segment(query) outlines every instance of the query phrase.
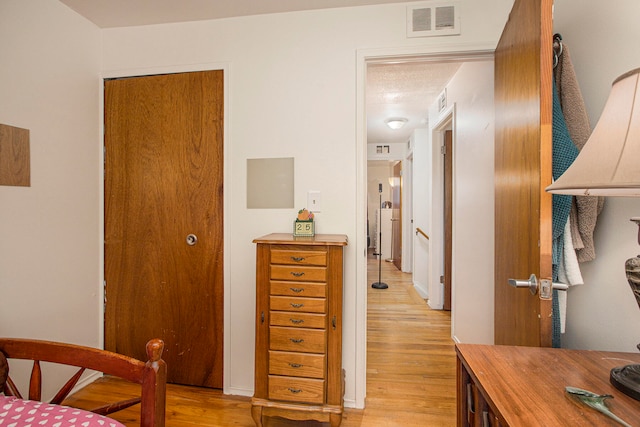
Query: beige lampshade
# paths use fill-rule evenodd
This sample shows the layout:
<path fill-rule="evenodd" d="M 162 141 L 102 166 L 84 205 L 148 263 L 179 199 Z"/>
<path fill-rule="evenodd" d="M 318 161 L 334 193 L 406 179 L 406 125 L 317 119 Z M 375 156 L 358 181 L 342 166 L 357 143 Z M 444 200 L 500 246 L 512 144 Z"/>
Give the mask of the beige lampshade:
<path fill-rule="evenodd" d="M 613 82 L 611 91 L 602 114 L 593 132 L 573 164 L 551 185 L 545 189 L 551 193 L 562 194 L 603 196 L 640 196 L 640 93 L 639 89 L 640 67 L 622 75 Z"/>

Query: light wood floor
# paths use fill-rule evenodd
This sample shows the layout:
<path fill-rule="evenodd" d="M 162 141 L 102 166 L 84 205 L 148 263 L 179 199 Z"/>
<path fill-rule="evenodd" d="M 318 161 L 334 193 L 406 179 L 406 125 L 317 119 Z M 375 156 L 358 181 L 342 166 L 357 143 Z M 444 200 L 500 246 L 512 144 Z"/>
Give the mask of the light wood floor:
<path fill-rule="evenodd" d="M 390 287 L 383 290 L 372 289 L 370 284 L 378 281 L 378 261 L 370 255 L 368 269 L 368 335 L 366 408 L 362 410 L 346 408 L 341 427 L 443 427 L 455 425 L 455 355 L 453 342 L 450 337 L 450 313 L 430 309 L 413 288 L 410 275 L 399 272 L 391 263 L 383 261 L 381 265 L 381 280 Z M 255 425 L 250 414 L 250 397 L 224 396 L 220 391 L 201 388 L 167 385 L 167 427 L 213 426 L 225 427 L 230 426 L 251 427 Z M 113 400 L 133 394 L 130 386 L 118 381 L 101 379 L 75 395 L 68 403 L 86 407 L 106 394 Z M 128 426 L 138 426 L 136 409 L 128 409 L 112 416 Z M 322 426 L 316 422 L 295 423 L 274 418 L 268 426 Z"/>

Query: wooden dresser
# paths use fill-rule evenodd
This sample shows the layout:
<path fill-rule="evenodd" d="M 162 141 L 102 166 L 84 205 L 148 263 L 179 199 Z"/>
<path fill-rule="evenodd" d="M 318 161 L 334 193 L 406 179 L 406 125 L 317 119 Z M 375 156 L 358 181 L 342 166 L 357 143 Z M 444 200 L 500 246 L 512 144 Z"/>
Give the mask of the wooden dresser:
<path fill-rule="evenodd" d="M 331 427 L 338 427 L 342 421 L 344 386 L 344 375 L 342 366 L 343 247 L 347 245 L 347 237 L 343 235 L 317 235 L 313 237 L 294 237 L 290 234 L 272 234 L 253 240 L 257 245 L 256 272 L 256 313 L 255 388 L 252 403 L 252 416 L 258 427 L 263 425 L 263 417 L 280 417 L 296 420 L 314 420 L 330 423 Z"/>
<path fill-rule="evenodd" d="M 456 348 L 457 356 L 457 426 L 507 427 L 606 426 L 621 426 L 617 422 L 577 401 L 565 392 L 565 386 L 576 387 L 599 394 L 609 394 L 615 397 L 606 401 L 609 408 L 613 413 L 633 426 L 640 426 L 640 403 L 620 392 L 609 383 L 609 373 L 611 368 L 632 363 L 640 363 L 640 353 L 623 353 L 544 348 L 458 344 Z"/>

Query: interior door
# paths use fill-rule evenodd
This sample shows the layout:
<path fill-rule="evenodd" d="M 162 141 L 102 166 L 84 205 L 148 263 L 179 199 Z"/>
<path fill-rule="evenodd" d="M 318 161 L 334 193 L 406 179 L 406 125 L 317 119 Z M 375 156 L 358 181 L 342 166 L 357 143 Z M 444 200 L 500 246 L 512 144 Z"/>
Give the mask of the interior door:
<path fill-rule="evenodd" d="M 551 301 L 530 293 L 528 289 L 510 287 L 508 279 L 528 279 L 532 273 L 539 278 L 551 278 L 552 246 L 551 195 L 543 190 L 551 183 L 552 125 L 552 0 L 516 0 L 496 50 L 495 61 L 495 88 L 496 122 L 495 159 L 495 344 L 537 346 L 551 346 Z"/>
<path fill-rule="evenodd" d="M 402 270 L 402 189 L 403 185 L 402 178 L 402 162 L 397 162 L 393 167 L 393 178 L 394 184 L 392 188 L 392 254 L 392 262 L 398 270 Z"/>
<path fill-rule="evenodd" d="M 452 240 L 453 222 L 452 218 L 453 196 L 453 155 L 452 138 L 453 132 L 447 129 L 444 133 L 444 157 L 443 194 L 444 198 L 443 203 L 444 210 L 443 214 L 444 220 L 444 268 L 443 283 L 444 287 L 443 306 L 443 310 L 451 310 L 452 291 L 451 287 L 452 285 L 451 279 L 452 273 Z"/>
<path fill-rule="evenodd" d="M 223 71 L 207 71 L 110 80 L 105 83 L 105 349 L 146 360 L 145 342 L 156 336 L 165 341 L 164 359 L 168 362 L 168 382 L 217 388 L 222 388 L 223 353 Z"/>

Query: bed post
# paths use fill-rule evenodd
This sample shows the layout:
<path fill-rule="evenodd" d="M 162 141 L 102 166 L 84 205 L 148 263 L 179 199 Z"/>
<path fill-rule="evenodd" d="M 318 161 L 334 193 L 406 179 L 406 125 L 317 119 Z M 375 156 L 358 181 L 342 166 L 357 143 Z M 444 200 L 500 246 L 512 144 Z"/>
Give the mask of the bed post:
<path fill-rule="evenodd" d="M 148 359 L 145 365 L 142 384 L 141 421 L 141 427 L 164 427 L 165 423 L 166 387 L 166 363 L 161 359 L 164 347 L 164 342 L 159 339 L 151 339 L 146 346 L 146 351 Z"/>

